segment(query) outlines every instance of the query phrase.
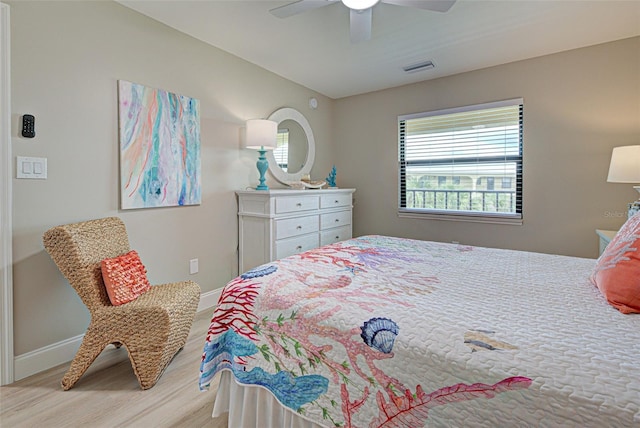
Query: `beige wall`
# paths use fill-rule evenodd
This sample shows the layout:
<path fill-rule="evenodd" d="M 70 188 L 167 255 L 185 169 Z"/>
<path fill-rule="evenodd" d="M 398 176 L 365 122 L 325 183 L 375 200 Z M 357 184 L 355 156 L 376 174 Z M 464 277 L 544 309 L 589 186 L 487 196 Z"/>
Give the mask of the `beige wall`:
<path fill-rule="evenodd" d="M 89 321 L 88 312 L 42 248 L 41 237 L 43 232 L 54 225 L 113 215 L 121 216 L 127 226 L 132 247 L 139 251 L 153 284 L 193 278 L 205 292 L 221 287 L 237 273 L 237 207 L 234 190 L 257 185 L 256 151 L 240 150 L 239 131 L 246 119 L 266 117 L 282 106 L 294 107 L 306 116 L 312 126 L 317 143 L 316 166 L 312 174 L 325 177 L 331 167 L 331 100 L 246 62 L 171 29 L 113 2 L 36 2 L 8 1 L 11 7 L 13 156 L 36 156 L 48 158 L 48 180 L 13 180 L 14 332 L 15 354 L 20 355 L 83 333 Z M 197 98 L 201 103 L 202 169 L 202 202 L 201 206 L 120 211 L 118 176 L 117 79 L 127 80 Z M 36 116 L 36 139 L 25 139 L 19 136 L 20 117 L 27 112 Z M 189 261 L 193 258 L 199 258 L 199 274 L 189 275 Z M 312 96 L 319 98 L 318 110 L 309 110 L 308 100 Z M 269 177 L 268 185 L 278 185 Z"/>
<path fill-rule="evenodd" d="M 584 257 L 597 257 L 598 244 L 594 229 L 617 229 L 626 218 L 626 204 L 639 197 L 630 185 L 606 183 L 611 150 L 616 146 L 640 144 L 640 37 L 566 52 L 373 93 L 336 100 L 335 107 L 336 162 L 339 180 L 355 188 L 354 235 L 383 234 L 446 242 L 457 241 L 466 244 L 563 254 Z M 397 115 L 407 114 L 514 98 L 524 97 L 524 184 L 523 206 L 524 224 L 520 226 L 401 218 L 397 217 L 398 177 Z"/>

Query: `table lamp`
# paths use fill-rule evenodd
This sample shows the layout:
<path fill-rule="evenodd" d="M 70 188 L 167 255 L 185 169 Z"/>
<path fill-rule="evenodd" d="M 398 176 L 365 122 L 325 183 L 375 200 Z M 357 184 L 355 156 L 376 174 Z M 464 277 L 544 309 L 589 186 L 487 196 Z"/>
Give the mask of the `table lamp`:
<path fill-rule="evenodd" d="M 274 121 L 261 119 L 251 119 L 246 121 L 245 148 L 258 150 L 259 156 L 257 163 L 257 168 L 260 174 L 259 183 L 255 190 L 270 190 L 265 183 L 265 174 L 268 168 L 268 161 L 265 155 L 267 150 L 273 150 L 276 148 L 277 130 L 278 123 Z"/>
<path fill-rule="evenodd" d="M 617 147 L 613 148 L 607 181 L 615 183 L 640 183 L 640 145 L 634 145 L 632 146 L 625 146 Z M 640 211 L 640 199 L 628 205 L 628 218 Z M 635 185 L 634 187 L 640 194 L 640 186 Z"/>

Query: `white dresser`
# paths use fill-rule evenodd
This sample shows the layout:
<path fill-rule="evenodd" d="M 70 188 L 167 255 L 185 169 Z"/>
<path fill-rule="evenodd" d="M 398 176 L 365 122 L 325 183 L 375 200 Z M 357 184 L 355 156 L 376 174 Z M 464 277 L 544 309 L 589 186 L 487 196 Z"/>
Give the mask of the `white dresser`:
<path fill-rule="evenodd" d="M 239 236 L 239 269 L 241 273 L 262 264 L 321 246 L 351 238 L 352 234 L 352 195 L 355 189 L 291 190 L 276 190 L 272 189 L 267 191 L 248 190 L 235 192 L 238 196 Z"/>

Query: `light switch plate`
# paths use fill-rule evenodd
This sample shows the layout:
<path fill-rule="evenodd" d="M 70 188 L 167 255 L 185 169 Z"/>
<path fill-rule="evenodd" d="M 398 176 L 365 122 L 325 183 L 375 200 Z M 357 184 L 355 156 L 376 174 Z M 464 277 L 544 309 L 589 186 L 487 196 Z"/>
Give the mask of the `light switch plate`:
<path fill-rule="evenodd" d="M 21 179 L 47 179 L 47 158 L 35 157 L 26 157 L 16 156 L 16 178 Z"/>

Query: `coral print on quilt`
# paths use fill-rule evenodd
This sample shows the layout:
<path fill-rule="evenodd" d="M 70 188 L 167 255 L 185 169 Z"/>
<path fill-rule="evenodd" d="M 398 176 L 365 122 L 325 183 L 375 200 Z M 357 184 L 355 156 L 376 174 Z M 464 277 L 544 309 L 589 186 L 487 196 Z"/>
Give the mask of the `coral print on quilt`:
<path fill-rule="evenodd" d="M 448 293 L 439 275 L 451 259 L 472 253 L 471 247 L 438 244 L 428 248 L 424 242 L 377 236 L 369 236 L 327 246 L 255 268 L 234 279 L 224 288 L 207 334 L 201 366 L 200 387 L 205 390 L 219 371 L 229 370 L 239 384 L 260 386 L 270 391 L 282 405 L 304 418 L 323 426 L 338 427 L 417 427 L 426 425 L 432 413 L 449 406 L 454 414 L 475 401 L 479 406 L 503 396 L 495 405 L 507 402 L 514 397 L 522 401 L 533 380 L 504 363 L 507 368 L 484 372 L 478 369 L 465 370 L 441 359 L 442 352 L 461 355 L 468 361 L 475 354 L 512 352 L 516 349 L 499 325 L 486 325 L 471 320 L 452 331 L 445 326 L 457 318 L 464 318 L 469 309 L 458 311 L 460 303 L 440 304 L 434 296 Z"/>

